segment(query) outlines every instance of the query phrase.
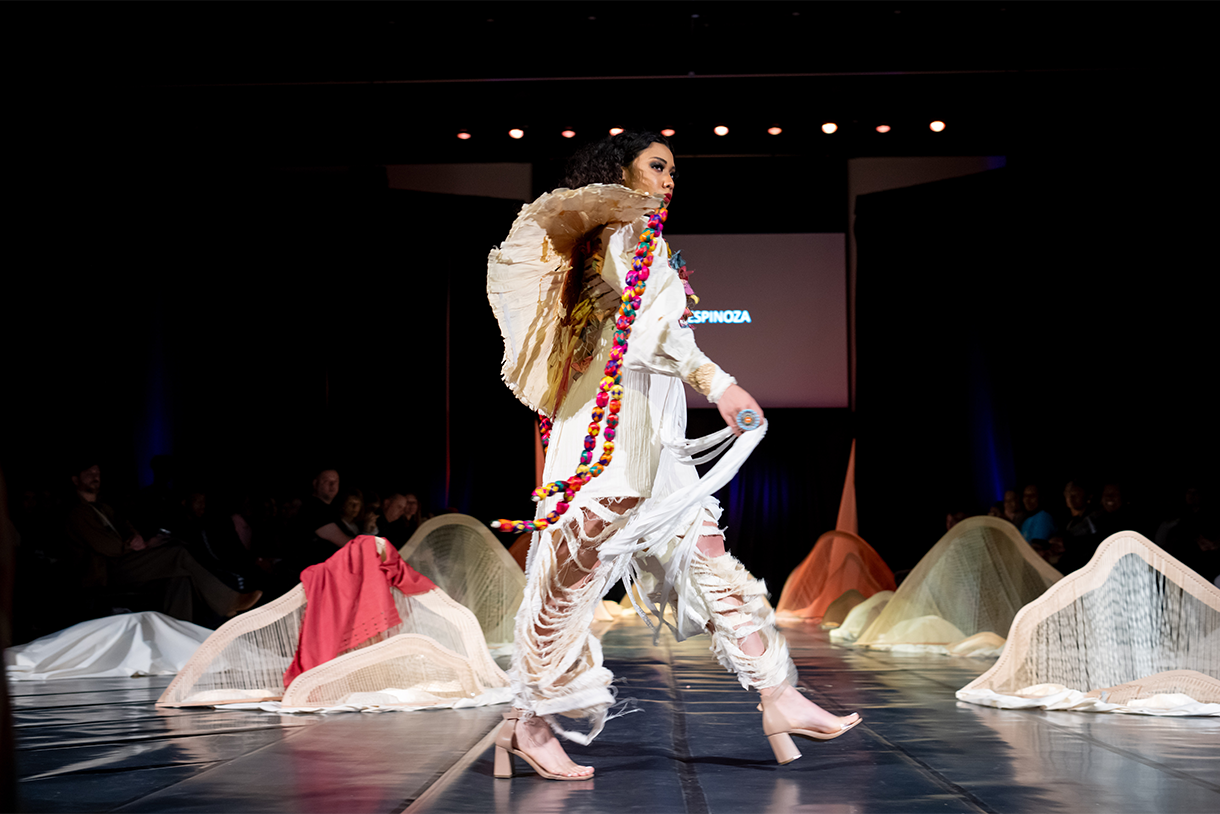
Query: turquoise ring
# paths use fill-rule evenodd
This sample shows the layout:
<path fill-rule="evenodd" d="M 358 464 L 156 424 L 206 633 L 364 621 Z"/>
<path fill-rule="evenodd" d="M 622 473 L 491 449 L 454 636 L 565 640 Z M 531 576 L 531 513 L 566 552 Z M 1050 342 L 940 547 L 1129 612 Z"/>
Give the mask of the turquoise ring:
<path fill-rule="evenodd" d="M 760 417 L 756 411 L 749 409 L 745 409 L 738 412 L 735 418 L 735 422 L 740 429 L 744 431 L 756 430 L 761 424 Z"/>

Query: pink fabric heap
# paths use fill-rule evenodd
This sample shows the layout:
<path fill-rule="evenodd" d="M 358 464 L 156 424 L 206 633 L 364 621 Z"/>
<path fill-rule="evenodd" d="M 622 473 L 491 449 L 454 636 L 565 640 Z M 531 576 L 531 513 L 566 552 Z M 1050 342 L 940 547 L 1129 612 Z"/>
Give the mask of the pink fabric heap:
<path fill-rule="evenodd" d="M 301 575 L 307 602 L 295 659 L 283 677 L 285 688 L 302 672 L 326 662 L 401 623 L 391 590 L 395 588 L 408 596 L 427 592 L 436 588 L 434 583 L 408 566 L 391 544 L 384 540 L 385 560 L 378 555 L 375 536 L 361 534 L 325 561 L 305 569 Z"/>

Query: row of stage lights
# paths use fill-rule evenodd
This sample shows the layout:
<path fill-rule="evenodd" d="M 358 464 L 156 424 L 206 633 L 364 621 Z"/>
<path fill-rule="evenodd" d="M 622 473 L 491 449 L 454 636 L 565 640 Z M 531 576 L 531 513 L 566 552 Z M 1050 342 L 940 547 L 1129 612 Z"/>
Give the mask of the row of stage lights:
<path fill-rule="evenodd" d="M 928 123 L 928 129 L 933 132 L 943 132 L 946 128 L 946 123 L 938 119 Z M 821 131 L 826 134 L 832 134 L 840 130 L 836 122 L 826 122 L 821 125 Z M 730 131 L 726 125 L 718 125 L 713 128 L 713 133 L 718 136 L 727 136 Z M 508 130 L 508 135 L 514 139 L 522 139 L 525 135 L 525 130 L 518 128 Z M 874 127 L 875 132 L 884 134 L 894 130 L 889 124 L 879 124 Z M 468 130 L 462 129 L 456 134 L 457 138 L 463 140 L 472 139 L 472 135 Z M 771 126 L 766 131 L 769 135 L 777 136 L 783 133 L 783 129 L 778 126 Z M 575 138 L 576 132 L 571 129 L 566 129 L 560 132 L 564 138 Z M 661 129 L 661 134 L 668 138 L 674 136 L 676 132 L 673 128 Z M 622 128 L 609 128 L 609 134 L 613 136 L 623 132 Z"/>

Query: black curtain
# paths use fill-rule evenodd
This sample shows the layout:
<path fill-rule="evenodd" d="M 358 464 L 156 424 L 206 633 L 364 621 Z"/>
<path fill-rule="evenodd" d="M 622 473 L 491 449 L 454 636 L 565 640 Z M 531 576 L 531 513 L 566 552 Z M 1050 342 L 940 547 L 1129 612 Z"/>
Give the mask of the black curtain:
<path fill-rule="evenodd" d="M 1137 530 L 1150 536 L 1189 482 L 1213 476 L 1218 437 L 1206 388 L 1216 349 L 1205 289 L 1209 256 L 1200 242 L 1203 209 L 1193 206 L 1192 180 L 1174 175 L 1163 153 L 1129 153 L 1015 164 L 977 175 L 862 196 L 857 201 L 859 470 L 861 533 L 884 553 L 894 544 L 894 568 L 910 567 L 944 532 L 945 513 L 959 507 L 978 514 L 1007 486 L 1039 483 L 1044 509 L 1063 512 L 1063 486 L 1073 477 L 1099 488 L 1104 481 L 1120 481 Z"/>

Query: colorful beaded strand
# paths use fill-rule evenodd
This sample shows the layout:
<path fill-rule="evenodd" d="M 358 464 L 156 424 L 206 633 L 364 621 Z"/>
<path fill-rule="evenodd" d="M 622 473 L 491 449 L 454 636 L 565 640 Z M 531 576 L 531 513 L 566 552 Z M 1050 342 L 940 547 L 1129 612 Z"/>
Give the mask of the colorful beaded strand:
<path fill-rule="evenodd" d="M 564 497 L 544 518 L 530 521 L 496 520 L 490 526 L 503 531 L 539 531 L 559 522 L 560 517 L 567 512 L 576 493 L 593 478 L 599 476 L 611 463 L 615 446 L 614 442 L 623 393 L 621 369 L 633 323 L 640 307 L 653 260 L 656 243 L 667 217 L 668 195 L 665 204 L 651 216 L 636 248 L 617 315 L 612 349 L 601 380 L 579 464 L 573 477 L 540 486 L 532 492 L 534 502 L 541 502 L 552 495 L 562 493 Z M 540 413 L 540 429 L 544 451 L 549 441 L 552 421 Z M 591 462 L 599 433 L 604 436 L 601 455 L 596 463 Z M 604 434 L 600 426 L 604 419 L 606 426 Z"/>

